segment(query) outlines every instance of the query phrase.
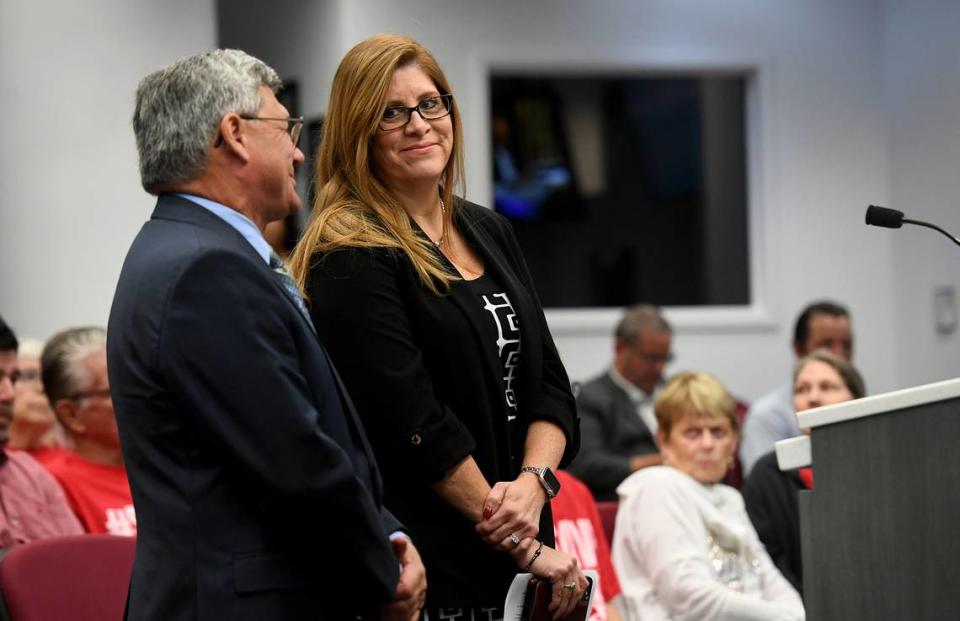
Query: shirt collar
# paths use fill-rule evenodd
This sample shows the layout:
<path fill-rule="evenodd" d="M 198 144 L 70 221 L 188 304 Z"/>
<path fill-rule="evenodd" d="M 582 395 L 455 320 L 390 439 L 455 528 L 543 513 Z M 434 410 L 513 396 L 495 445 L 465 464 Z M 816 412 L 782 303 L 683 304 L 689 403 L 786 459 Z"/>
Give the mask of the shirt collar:
<path fill-rule="evenodd" d="M 609 375 L 612 381 L 626 393 L 632 402 L 636 403 L 648 400 L 653 396 L 647 393 L 625 378 L 619 373 L 615 367 L 611 366 L 609 370 Z"/>
<path fill-rule="evenodd" d="M 200 196 L 184 193 L 175 193 L 175 195 L 188 200 L 208 210 L 232 227 L 248 242 L 268 265 L 271 252 L 271 248 L 264 238 L 261 232 L 251 220 L 241 213 L 230 207 Z"/>

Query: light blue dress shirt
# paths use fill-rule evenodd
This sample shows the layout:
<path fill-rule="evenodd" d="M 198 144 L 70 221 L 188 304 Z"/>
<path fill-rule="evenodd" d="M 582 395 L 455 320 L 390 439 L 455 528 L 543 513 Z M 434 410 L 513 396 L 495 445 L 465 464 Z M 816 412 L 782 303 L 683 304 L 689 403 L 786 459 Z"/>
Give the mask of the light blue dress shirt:
<path fill-rule="evenodd" d="M 233 228 L 245 238 L 268 265 L 271 252 L 271 248 L 253 221 L 234 209 L 206 198 L 186 193 L 176 193 L 176 195 L 195 203 L 206 209 L 221 219 Z"/>

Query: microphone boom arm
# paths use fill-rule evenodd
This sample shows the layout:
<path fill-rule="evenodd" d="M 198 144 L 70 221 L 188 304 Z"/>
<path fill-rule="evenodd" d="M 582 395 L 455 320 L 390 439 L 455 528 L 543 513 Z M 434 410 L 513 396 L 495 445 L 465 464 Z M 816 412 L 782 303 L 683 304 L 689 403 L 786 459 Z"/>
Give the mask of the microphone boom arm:
<path fill-rule="evenodd" d="M 938 226 L 925 222 L 906 218 L 902 218 L 902 222 L 925 227 L 938 231 L 947 237 L 960 247 L 960 240 Z"/>

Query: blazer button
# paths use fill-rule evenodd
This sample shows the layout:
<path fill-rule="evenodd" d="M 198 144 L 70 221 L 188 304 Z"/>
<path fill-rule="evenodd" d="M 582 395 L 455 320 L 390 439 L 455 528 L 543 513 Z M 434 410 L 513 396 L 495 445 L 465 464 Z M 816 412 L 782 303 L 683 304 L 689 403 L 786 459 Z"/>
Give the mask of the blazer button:
<path fill-rule="evenodd" d="M 415 433 L 411 435 L 410 440 L 413 445 L 416 446 L 420 445 L 422 442 L 422 437 L 419 433 Z"/>

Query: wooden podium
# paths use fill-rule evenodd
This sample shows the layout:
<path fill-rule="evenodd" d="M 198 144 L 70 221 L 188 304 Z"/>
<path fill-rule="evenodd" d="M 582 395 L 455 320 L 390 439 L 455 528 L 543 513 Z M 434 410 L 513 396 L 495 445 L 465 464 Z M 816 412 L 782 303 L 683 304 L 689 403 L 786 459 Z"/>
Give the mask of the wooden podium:
<path fill-rule="evenodd" d="M 960 378 L 799 413 L 800 428 L 811 428 L 810 446 L 814 476 L 814 490 L 800 492 L 800 511 L 805 601 L 808 621 L 935 621 L 960 620 Z"/>

